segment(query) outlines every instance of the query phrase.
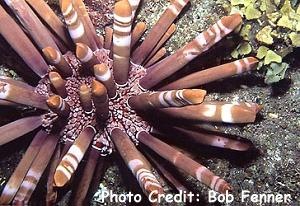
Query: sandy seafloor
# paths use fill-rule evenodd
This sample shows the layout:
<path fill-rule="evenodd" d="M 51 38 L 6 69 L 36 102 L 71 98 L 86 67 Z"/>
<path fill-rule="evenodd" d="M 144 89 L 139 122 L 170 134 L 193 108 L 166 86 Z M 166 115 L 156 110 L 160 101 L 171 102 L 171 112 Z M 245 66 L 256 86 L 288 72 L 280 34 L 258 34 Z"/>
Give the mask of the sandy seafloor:
<path fill-rule="evenodd" d="M 300 205 L 300 166 L 299 162 L 300 152 L 300 108 L 299 104 L 300 94 L 300 63 L 299 59 L 300 51 L 295 51 L 288 59 L 292 68 L 288 70 L 286 78 L 280 82 L 272 86 L 264 84 L 263 75 L 257 71 L 239 77 L 235 77 L 214 83 L 204 87 L 208 92 L 210 97 L 218 100 L 251 101 L 263 104 L 264 107 L 255 123 L 244 125 L 218 125 L 222 129 L 229 133 L 239 135 L 252 141 L 258 152 L 249 154 L 229 153 L 225 151 L 215 150 L 205 147 L 196 147 L 198 160 L 204 165 L 232 184 L 235 201 L 229 205 L 258 205 L 248 200 L 241 204 L 240 194 L 242 190 L 248 190 L 252 193 L 261 194 L 265 193 L 282 194 L 291 194 L 292 202 L 286 205 Z M 167 51 L 172 52 L 197 35 L 201 31 L 224 14 L 224 10 L 213 1 L 205 0 L 191 0 L 191 4 L 184 12 L 177 21 L 177 32 L 166 45 Z M 115 163 L 121 162 L 109 160 L 110 164 L 90 204 L 95 205 L 101 205 L 99 195 L 103 191 L 111 190 L 115 193 L 120 194 L 126 193 L 134 180 L 128 177 L 126 171 Z M 2 188 L 20 159 L 29 141 L 25 141 L 20 144 L 11 144 L 9 148 L 0 148 L 0 188 Z M 145 0 L 137 19 L 146 21 L 149 27 L 154 23 L 167 5 L 168 0 Z M 200 195 L 201 202 L 192 205 L 207 205 L 208 188 L 190 177 L 185 177 L 187 187 Z M 0 123 L 7 122 L 15 117 L 6 110 L 0 109 L 1 118 Z M 213 54 L 218 60 L 229 52 L 221 46 L 215 49 Z M 107 14 L 104 22 L 98 22 L 100 26 L 97 30 L 102 31 L 101 25 L 108 23 L 112 15 Z M 1 67 L 0 73 L 13 74 L 9 68 Z M 67 205 L 68 194 L 60 201 L 60 205 Z M 106 201 L 106 205 L 125 205 L 110 202 Z M 165 203 L 161 205 L 183 205 L 185 204 Z M 112 1 L 104 1 L 110 9 Z M 172 189 L 166 186 L 167 193 L 173 193 Z M 211 57 L 203 60 L 212 61 Z M 196 63 L 191 66 L 197 68 Z M 1 63 L 6 60 L 2 58 Z"/>

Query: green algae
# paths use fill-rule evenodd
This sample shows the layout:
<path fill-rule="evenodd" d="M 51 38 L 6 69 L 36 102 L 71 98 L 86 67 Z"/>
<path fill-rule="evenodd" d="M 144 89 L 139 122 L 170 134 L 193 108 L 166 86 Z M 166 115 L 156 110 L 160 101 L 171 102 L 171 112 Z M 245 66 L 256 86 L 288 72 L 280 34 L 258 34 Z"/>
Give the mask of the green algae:
<path fill-rule="evenodd" d="M 253 4 L 250 4 L 250 5 L 246 7 L 245 15 L 246 19 L 250 20 L 255 19 L 256 19 L 260 18 L 262 14 L 260 10 L 255 8 Z"/>
<path fill-rule="evenodd" d="M 282 57 L 273 51 L 272 50 L 268 50 L 264 59 L 264 64 L 267 65 L 273 62 L 280 63 L 282 62 Z"/>
<path fill-rule="evenodd" d="M 277 25 L 281 27 L 287 28 L 292 30 L 293 28 L 292 24 L 293 24 L 289 17 L 286 15 L 283 16 L 278 20 Z"/>
<path fill-rule="evenodd" d="M 278 20 L 282 15 L 280 13 L 276 12 L 272 13 L 267 13 L 266 15 L 269 20 L 270 21 L 275 24 L 276 24 Z"/>
<path fill-rule="evenodd" d="M 264 46 L 260 46 L 257 51 L 256 57 L 259 59 L 262 59 L 266 56 L 269 49 L 269 48 Z"/>
<path fill-rule="evenodd" d="M 292 42 L 293 46 L 298 47 L 300 47 L 300 34 L 295 32 L 293 32 L 289 34 L 289 37 Z"/>
<path fill-rule="evenodd" d="M 272 31 L 272 27 L 271 26 L 267 26 L 263 28 L 257 33 L 256 38 L 259 42 L 270 45 L 274 43 L 273 37 L 271 35 Z"/>
<path fill-rule="evenodd" d="M 279 63 L 281 64 L 275 63 L 271 63 L 269 69 L 267 71 L 265 81 L 268 84 L 274 83 L 279 81 L 283 79 L 285 75 L 287 68 L 288 70 L 289 65 L 286 63 Z"/>
<path fill-rule="evenodd" d="M 260 59 L 259 68 L 266 73 L 266 78 L 270 79 L 269 77 L 273 70 L 270 66 L 271 63 L 276 63 L 280 64 L 280 68 L 286 68 L 283 63 L 285 62 L 284 57 L 293 51 L 295 48 L 300 46 L 300 6 L 299 1 L 287 0 L 224 0 L 223 3 L 225 9 L 227 8 L 229 13 L 240 13 L 244 18 L 244 23 L 239 32 L 239 33 L 243 40 L 232 52 L 231 55 L 234 58 L 239 58 L 242 56 L 255 56 Z M 272 78 L 272 81 L 266 80 L 266 82 L 273 82 L 278 79 L 279 81 L 283 78 Z"/>
<path fill-rule="evenodd" d="M 244 38 L 242 39 L 249 41 L 249 34 L 252 28 L 253 27 L 249 24 L 245 24 L 247 25 L 244 25 L 240 31 L 240 35 Z"/>
<path fill-rule="evenodd" d="M 252 48 L 249 42 L 242 42 L 231 54 L 232 57 L 234 58 L 243 57 L 251 53 L 252 52 Z"/>

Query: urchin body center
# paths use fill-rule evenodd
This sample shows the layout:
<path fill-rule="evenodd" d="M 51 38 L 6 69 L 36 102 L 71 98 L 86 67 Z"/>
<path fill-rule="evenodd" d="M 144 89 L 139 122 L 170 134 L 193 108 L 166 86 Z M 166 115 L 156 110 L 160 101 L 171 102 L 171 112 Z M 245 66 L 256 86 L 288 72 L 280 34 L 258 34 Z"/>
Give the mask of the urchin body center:
<path fill-rule="evenodd" d="M 111 131 L 115 128 L 119 128 L 126 132 L 133 142 L 138 143 L 137 137 L 137 133 L 141 131 L 149 131 L 150 127 L 148 123 L 141 118 L 128 104 L 128 99 L 143 92 L 140 87 L 138 81 L 145 75 L 146 71 L 144 67 L 132 63 L 127 84 L 123 85 L 117 85 L 116 97 L 109 98 L 109 116 L 107 120 L 102 120 L 97 117 L 95 105 L 92 103 L 93 106 L 91 111 L 85 111 L 80 100 L 80 86 L 84 84 L 90 86 L 95 78 L 92 74 L 82 75 L 84 68 L 73 54 L 68 53 L 64 56 L 70 65 L 73 71 L 73 76 L 65 78 L 65 85 L 68 96 L 63 99 L 70 106 L 70 113 L 67 118 L 64 119 L 65 126 L 63 127 L 62 136 L 64 140 L 74 141 L 86 126 L 92 125 L 97 129 L 98 133 L 95 138 L 93 145 L 96 149 L 103 151 L 103 146 L 111 151 L 112 144 L 110 138 Z M 41 80 L 37 88 L 37 92 L 44 95 L 49 96 L 53 95 L 49 78 L 48 76 Z M 105 64 L 111 69 L 113 60 L 109 59 L 107 50 L 101 49 L 94 52 L 100 62 Z M 50 111 L 45 116 L 45 127 L 52 128 L 55 120 L 59 119 L 58 115 L 51 111 Z"/>
<path fill-rule="evenodd" d="M 113 128 L 119 128 L 125 131 L 132 140 L 137 144 L 138 141 L 136 136 L 138 132 L 143 131 L 150 131 L 150 125 L 144 120 L 130 107 L 128 103 L 128 99 L 133 96 L 139 95 L 143 92 L 139 85 L 139 80 L 145 75 L 146 71 L 144 67 L 135 64 L 131 64 L 131 69 L 129 73 L 129 78 L 127 84 L 121 86 L 117 84 L 117 94 L 116 98 L 110 99 L 109 105 L 109 109 L 111 114 L 107 122 L 106 128 L 109 134 Z"/>

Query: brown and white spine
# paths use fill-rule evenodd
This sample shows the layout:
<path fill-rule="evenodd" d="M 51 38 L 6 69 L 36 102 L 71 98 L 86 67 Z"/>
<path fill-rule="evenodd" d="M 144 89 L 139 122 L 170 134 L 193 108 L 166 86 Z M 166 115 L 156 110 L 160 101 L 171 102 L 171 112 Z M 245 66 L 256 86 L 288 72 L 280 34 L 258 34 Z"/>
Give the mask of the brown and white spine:
<path fill-rule="evenodd" d="M 86 84 L 82 84 L 80 87 L 79 91 L 80 99 L 81 104 L 83 108 L 86 113 L 91 113 L 93 109 L 91 93 L 91 89 Z"/>
<path fill-rule="evenodd" d="M 167 108 L 161 109 L 161 111 L 175 118 L 192 120 L 199 121 L 225 122 L 226 123 L 244 123 L 255 122 L 256 114 L 263 108 L 259 105 L 254 103 L 238 103 L 216 102 L 204 102 L 198 105 L 187 106 L 182 108 Z"/>
<path fill-rule="evenodd" d="M 67 77 L 72 75 L 73 74 L 72 69 L 61 53 L 57 50 L 51 47 L 47 47 L 43 49 L 42 50 L 44 55 L 49 63 L 54 66 L 61 72 L 63 76 L 67 76 Z"/>
<path fill-rule="evenodd" d="M 47 187 L 47 192 L 45 200 L 46 204 L 46 206 L 50 206 L 55 204 L 57 202 L 58 196 L 58 192 L 54 187 L 54 177 L 55 171 L 61 159 L 62 153 L 63 144 L 58 144 L 50 161 L 50 163 L 48 167 L 49 168 L 48 171 L 47 175 L 48 175 L 46 187 Z"/>
<path fill-rule="evenodd" d="M 71 37 L 75 43 L 83 43 L 87 45 L 89 45 L 89 39 L 86 33 L 87 32 L 84 27 L 84 25 L 82 21 L 79 17 L 73 5 L 72 0 L 61 0 L 60 3 L 61 10 L 68 28 L 69 33 Z"/>
<path fill-rule="evenodd" d="M 44 143 L 47 135 L 46 131 L 40 130 L 35 136 L 29 146 L 18 165 L 9 179 L 4 188 L 0 197 L 0 204 L 2 205 L 6 205 L 10 204 L 18 190 L 31 165 L 39 151 L 41 147 Z"/>
<path fill-rule="evenodd" d="M 6 83 L 15 85 L 19 87 L 21 87 L 32 91 L 36 90 L 34 89 L 36 88 L 28 84 L 27 83 L 20 80 L 18 80 L 5 76 L 0 76 L 0 80 L 3 82 L 7 82 Z"/>
<path fill-rule="evenodd" d="M 0 25 L 9 25 L 9 27 L 10 28 L 1 26 L 0 29 L 0 33 L 2 36 L 24 61 L 38 76 L 43 77 L 47 74 L 48 70 L 48 66 L 47 64 L 39 52 L 35 47 L 31 41 L 25 34 L 21 28 L 19 26 L 7 13 L 3 8 L 4 7 L 0 6 Z"/>
<path fill-rule="evenodd" d="M 95 128 L 91 126 L 87 126 L 80 134 L 76 139 L 73 144 L 68 151 L 67 154 L 65 154 L 57 168 L 54 177 L 54 181 L 56 186 L 58 187 L 62 187 L 68 183 L 76 170 L 84 155 L 88 149 L 94 137 L 97 132 Z"/>
<path fill-rule="evenodd" d="M 73 43 L 72 46 L 69 46 L 65 44 L 64 43 L 61 39 L 54 34 L 50 32 L 50 34 L 52 38 L 55 42 L 57 45 L 57 46 L 61 52 L 62 53 L 64 54 L 68 52 L 69 50 L 70 52 L 70 48 L 73 48 Z M 70 41 L 72 41 L 71 39 L 70 37 Z"/>
<path fill-rule="evenodd" d="M 232 15 L 223 17 L 217 23 L 212 26 L 207 30 L 199 34 L 194 40 L 190 42 L 186 45 L 178 50 L 174 53 L 151 67 L 150 66 L 148 73 L 140 80 L 140 84 L 144 89 L 149 89 L 156 85 L 163 80 L 173 74 L 195 58 L 201 54 L 206 51 L 219 41 L 225 36 L 231 32 L 238 26 L 239 26 L 242 20 L 240 14 L 234 14 Z"/>
<path fill-rule="evenodd" d="M 51 83 L 51 84 L 54 88 L 58 95 L 59 95 L 63 98 L 66 98 L 68 94 L 67 95 L 66 85 L 66 81 L 61 77 L 59 73 L 55 72 L 50 72 L 49 75 L 49 79 Z"/>
<path fill-rule="evenodd" d="M 98 151 L 96 149 L 92 148 L 90 149 L 88 156 L 87 161 L 84 168 L 82 176 L 80 178 L 79 183 L 76 189 L 72 193 L 73 204 L 71 204 L 75 206 L 77 205 L 79 206 L 84 205 L 86 197 L 87 197 L 89 188 L 93 178 L 96 168 L 99 157 L 100 156 Z"/>
<path fill-rule="evenodd" d="M 189 1 L 190 0 L 174 0 L 165 11 L 161 16 L 159 20 L 158 21 L 149 32 L 142 44 L 134 51 L 133 56 L 133 62 L 141 65 L 161 39 L 166 32 L 185 6 L 186 6 Z"/>
<path fill-rule="evenodd" d="M 100 34 L 97 34 L 98 40 L 100 44 L 101 45 L 103 46 L 101 47 L 99 46 L 101 49 L 104 45 L 104 40 L 105 42 L 104 37 L 104 36 Z"/>
<path fill-rule="evenodd" d="M 98 80 L 104 84 L 107 90 L 108 94 L 108 95 L 110 98 L 114 98 L 117 95 L 116 90 L 117 90 L 115 81 L 114 80 L 111 71 L 107 66 L 108 65 L 102 64 L 98 64 L 94 66 L 94 74 L 97 80 Z"/>
<path fill-rule="evenodd" d="M 59 49 L 56 44 L 51 35 L 50 36 L 50 31 L 46 28 L 36 15 L 25 1 L 26 0 L 5 0 L 5 3 L 8 5 L 19 20 L 22 25 L 30 35 L 36 44 L 39 48 L 41 50 L 44 48 L 49 46 L 58 50 Z"/>
<path fill-rule="evenodd" d="M 105 29 L 105 33 L 104 44 L 104 48 L 108 50 L 111 50 L 112 44 L 113 33 L 113 29 L 108 26 L 106 26 Z"/>
<path fill-rule="evenodd" d="M 126 84 L 128 79 L 129 72 L 130 66 L 130 56 L 131 36 L 132 12 L 130 4 L 127 0 L 120 0 L 115 5 L 114 11 L 113 38 L 113 68 L 114 78 L 117 84 L 122 85 Z"/>
<path fill-rule="evenodd" d="M 47 106 L 48 104 L 49 109 L 55 113 L 56 113 L 61 116 L 68 117 L 70 113 L 70 107 L 68 103 L 61 97 L 58 95 L 54 95 L 50 97 L 49 97 L 47 101 Z"/>
<path fill-rule="evenodd" d="M 112 129 L 111 137 L 118 151 L 126 164 L 138 181 L 141 188 L 147 196 L 151 193 L 153 198 L 164 191 L 162 187 L 156 178 L 151 172 L 152 168 L 151 168 L 149 163 L 141 153 L 137 150 L 135 146 L 127 135 L 119 128 Z"/>
<path fill-rule="evenodd" d="M 206 94 L 206 90 L 196 89 L 186 89 L 184 90 L 178 90 L 168 91 L 149 93 L 143 93 L 139 95 L 135 96 L 129 98 L 129 104 L 133 109 L 138 110 L 144 110 L 156 108 L 180 107 L 182 107 L 187 105 L 191 105 L 198 104 L 202 103 Z"/>
<path fill-rule="evenodd" d="M 67 29 L 66 28 L 64 24 L 62 22 L 50 7 L 44 0 L 26 0 L 26 1 L 33 9 L 38 15 L 52 30 L 56 35 L 58 37 L 64 42 L 64 44 L 70 46 L 71 45 L 69 37 L 66 34 Z"/>
<path fill-rule="evenodd" d="M 149 159 L 160 172 L 167 181 L 171 183 L 171 185 L 172 185 L 176 188 L 178 192 L 183 191 L 185 191 L 187 193 L 190 191 L 175 177 L 173 173 L 169 170 L 168 169 L 164 163 L 160 162 L 153 157 L 152 156 L 152 155 L 147 152 L 144 152 L 145 156 Z"/>
<path fill-rule="evenodd" d="M 185 88 L 190 88 L 195 87 L 221 79 L 246 72 L 256 68 L 258 61 L 256 58 L 252 57 L 248 57 L 248 58 L 241 59 L 236 61 L 218 66 L 193 73 L 173 82 L 159 89 L 160 90 L 180 89 Z"/>
<path fill-rule="evenodd" d="M 239 151 L 246 151 L 252 146 L 251 143 L 240 140 L 240 138 L 233 138 L 233 136 L 219 132 L 209 132 L 202 130 L 196 130 L 188 128 L 178 127 L 171 128 L 182 133 L 186 138 L 187 139 L 192 140 L 193 142 L 211 146 L 216 147 L 234 150 Z M 228 136 L 232 136 L 229 139 Z"/>
<path fill-rule="evenodd" d="M 36 93 L 32 90 L 22 86 L 18 84 L 10 83 L 5 82 L 7 81 L 0 80 L 0 99 L 6 100 L 17 103 L 25 105 L 31 106 L 45 110 L 49 109 L 48 108 L 46 102 L 46 97 L 38 94 Z"/>
<path fill-rule="evenodd" d="M 147 28 L 146 24 L 143 22 L 138 22 L 135 26 L 132 32 L 131 37 L 131 48 L 135 46 L 135 45 L 139 40 L 141 37 L 145 32 Z"/>
<path fill-rule="evenodd" d="M 33 116 L 31 117 L 26 117 L 7 124 L 3 126 L 0 127 L 1 136 L 0 141 L 0 146 L 5 144 L 18 138 L 36 129 L 42 125 L 42 116 Z"/>
<path fill-rule="evenodd" d="M 98 48 L 102 48 L 102 44 L 101 44 L 97 35 L 94 27 L 87 11 L 85 5 L 82 0 L 73 0 L 73 4 L 76 11 L 79 16 L 79 17 L 83 24 L 86 32 L 86 34 L 89 40 L 89 47 L 94 51 L 98 49 Z"/>
<path fill-rule="evenodd" d="M 96 56 L 94 54 L 90 47 L 88 45 L 81 43 L 76 43 L 76 55 L 77 57 L 85 67 L 90 68 L 90 69 L 94 67 L 93 66 L 100 63 Z"/>
<path fill-rule="evenodd" d="M 217 192 L 224 193 L 232 188 L 230 186 L 226 181 L 219 177 L 214 174 L 204 166 L 200 164 L 192 159 L 184 155 L 184 154 L 149 134 L 143 131 L 138 134 L 139 140 L 150 148 L 162 157 L 169 161 L 171 163 L 178 168 L 184 171 Z"/>
<path fill-rule="evenodd" d="M 104 85 L 99 82 L 95 80 L 93 80 L 92 85 L 92 97 L 96 110 L 97 117 L 103 120 L 106 120 L 109 116 L 109 101 L 106 88 Z"/>
<path fill-rule="evenodd" d="M 93 178 L 90 185 L 90 191 L 96 191 L 98 189 L 99 185 L 99 183 L 103 177 L 106 171 L 107 167 L 107 159 L 104 157 L 100 156 L 98 159 L 97 163 L 93 177 Z"/>
<path fill-rule="evenodd" d="M 27 205 L 29 200 L 39 181 L 49 162 L 53 154 L 59 139 L 56 135 L 48 135 L 44 143 L 35 158 L 20 187 L 13 201 L 13 205 L 18 204 L 23 204 Z"/>
<path fill-rule="evenodd" d="M 151 52 L 145 61 L 144 65 L 146 65 L 157 53 L 161 48 L 167 41 L 172 35 L 176 30 L 176 25 L 174 24 L 172 24 L 166 32 L 158 43 Z"/>
<path fill-rule="evenodd" d="M 167 52 L 165 48 L 164 47 L 162 48 L 147 61 L 146 61 L 147 63 L 145 64 L 145 68 L 147 68 L 154 64 L 164 57 L 166 53 Z"/>
<path fill-rule="evenodd" d="M 136 18 L 135 17 L 135 15 L 141 0 L 128 0 L 129 3 L 132 9 L 132 19 Z"/>

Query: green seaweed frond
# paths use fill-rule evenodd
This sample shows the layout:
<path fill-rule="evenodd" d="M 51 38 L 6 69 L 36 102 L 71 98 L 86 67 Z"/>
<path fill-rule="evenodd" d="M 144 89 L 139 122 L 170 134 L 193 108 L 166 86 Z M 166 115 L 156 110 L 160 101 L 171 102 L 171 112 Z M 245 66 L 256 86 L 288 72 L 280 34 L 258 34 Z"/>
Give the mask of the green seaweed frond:
<path fill-rule="evenodd" d="M 287 63 L 271 63 L 267 69 L 265 81 L 265 83 L 269 84 L 277 82 L 283 79 L 284 79 L 285 73 L 289 66 Z"/>
<path fill-rule="evenodd" d="M 289 65 L 284 61 L 284 57 L 288 54 L 293 51 L 293 49 L 300 46 L 300 4 L 299 0 L 223 0 L 227 2 L 227 6 L 223 6 L 231 9 L 230 13 L 240 13 L 244 18 L 244 23 L 239 31 L 239 33 L 243 40 L 231 53 L 232 58 L 238 58 L 250 55 L 255 55 L 260 60 L 258 68 L 266 72 L 265 83 L 273 83 L 284 78 L 285 72 Z"/>

